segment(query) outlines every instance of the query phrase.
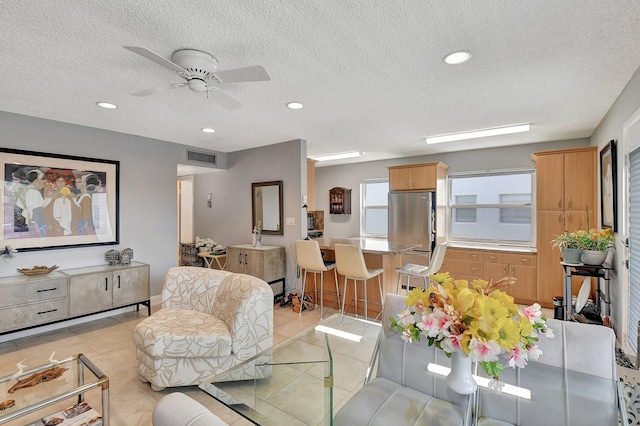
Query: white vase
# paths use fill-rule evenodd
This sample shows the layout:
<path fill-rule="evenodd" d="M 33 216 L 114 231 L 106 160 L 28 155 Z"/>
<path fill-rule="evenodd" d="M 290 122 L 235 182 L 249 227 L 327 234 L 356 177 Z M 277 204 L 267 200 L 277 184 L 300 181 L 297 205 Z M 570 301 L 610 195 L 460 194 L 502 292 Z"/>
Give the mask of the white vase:
<path fill-rule="evenodd" d="M 453 352 L 451 358 L 451 370 L 445 380 L 446 385 L 455 392 L 459 394 L 466 395 L 473 393 L 477 390 L 477 385 L 472 375 L 471 360 L 469 357 L 460 352 Z"/>
<path fill-rule="evenodd" d="M 601 265 L 605 260 L 609 251 L 584 250 L 582 254 L 582 262 L 586 265 L 595 265 L 593 266 Z"/>

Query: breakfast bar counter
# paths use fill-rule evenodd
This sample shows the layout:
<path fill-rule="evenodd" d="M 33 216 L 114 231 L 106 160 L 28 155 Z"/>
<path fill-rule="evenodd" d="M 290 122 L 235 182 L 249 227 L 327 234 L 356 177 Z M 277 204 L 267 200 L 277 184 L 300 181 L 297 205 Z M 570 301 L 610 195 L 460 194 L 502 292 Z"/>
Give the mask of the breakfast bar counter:
<path fill-rule="evenodd" d="M 396 292 L 398 275 L 395 269 L 403 265 L 402 254 L 420 248 L 421 244 L 393 243 L 385 239 L 375 238 L 357 237 L 353 238 L 324 238 L 316 239 L 322 252 L 325 261 L 335 260 L 334 251 L 335 244 L 345 244 L 358 245 L 362 250 L 367 267 L 371 269 L 383 268 L 382 280 L 383 294 Z M 367 281 L 368 297 L 368 318 L 374 318 L 381 311 L 381 303 L 379 295 L 377 277 Z M 328 292 L 335 290 L 333 273 L 324 273 L 324 289 Z M 347 308 L 354 297 L 353 285 L 351 282 L 347 289 L 345 309 L 352 313 L 356 313 L 354 307 Z M 336 296 L 326 293 L 322 295 L 325 308 L 332 305 L 336 308 Z M 307 295 L 314 291 L 314 280 L 310 277 L 306 286 Z M 341 297 L 344 290 L 344 276 L 338 275 L 338 285 Z M 359 316 L 364 314 L 362 303 L 358 303 Z M 358 294 L 360 299 L 365 292 L 359 290 Z M 319 278 L 317 288 L 319 295 L 320 287 Z M 360 289 L 362 285 L 360 281 L 358 285 Z"/>

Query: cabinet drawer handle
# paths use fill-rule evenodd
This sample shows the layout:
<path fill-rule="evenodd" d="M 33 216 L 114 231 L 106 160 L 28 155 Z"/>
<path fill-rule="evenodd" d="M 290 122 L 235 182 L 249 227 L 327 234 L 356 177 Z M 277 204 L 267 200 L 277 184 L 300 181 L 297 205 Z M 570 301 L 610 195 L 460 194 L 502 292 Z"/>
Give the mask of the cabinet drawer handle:
<path fill-rule="evenodd" d="M 43 289 L 37 290 L 38 293 L 43 292 L 54 291 L 58 289 L 56 288 L 52 288 L 48 289 Z"/>
<path fill-rule="evenodd" d="M 530 259 L 522 258 L 521 261 L 523 263 L 529 263 L 530 261 Z"/>
<path fill-rule="evenodd" d="M 244 261 L 245 265 L 247 264 L 247 260 L 248 254 L 245 254 L 245 263 Z"/>
<path fill-rule="evenodd" d="M 561 200 L 562 199 L 558 198 L 558 203 L 557 201 L 558 207 L 559 209 L 561 206 Z"/>
<path fill-rule="evenodd" d="M 54 312 L 55 312 L 59 309 L 55 308 L 57 309 L 52 309 L 50 310 L 37 312 L 38 315 L 43 314 Z"/>
<path fill-rule="evenodd" d="M 505 277 L 507 274 L 507 267 L 506 264 L 503 268 L 503 273 Z"/>
<path fill-rule="evenodd" d="M 477 259 L 477 254 L 471 254 L 470 257 L 475 259 L 476 257 Z"/>
<path fill-rule="evenodd" d="M 572 222 L 571 213 L 568 213 L 568 222 L 570 223 Z"/>
<path fill-rule="evenodd" d="M 569 196 L 568 201 L 568 208 L 571 208 L 572 206 L 571 198 Z"/>
<path fill-rule="evenodd" d="M 558 222 L 561 223 L 563 222 L 562 218 L 562 214 L 560 213 L 558 213 L 557 218 L 558 218 Z"/>
<path fill-rule="evenodd" d="M 493 260 L 497 259 L 497 256 L 489 256 L 489 259 Z"/>
<path fill-rule="evenodd" d="M 515 268 L 516 267 L 512 266 L 511 275 L 513 278 L 515 275 Z"/>
<path fill-rule="evenodd" d="M 471 266 L 470 271 L 474 272 L 478 270 L 477 269 L 476 267 L 472 267 Z"/>
<path fill-rule="evenodd" d="M 118 288 L 120 288 L 121 284 L 121 278 L 118 274 Z"/>
<path fill-rule="evenodd" d="M 105 291 L 108 291 L 108 278 L 105 278 Z"/>
<path fill-rule="evenodd" d="M 242 255 L 243 254 L 239 253 L 239 264 L 242 264 Z"/>

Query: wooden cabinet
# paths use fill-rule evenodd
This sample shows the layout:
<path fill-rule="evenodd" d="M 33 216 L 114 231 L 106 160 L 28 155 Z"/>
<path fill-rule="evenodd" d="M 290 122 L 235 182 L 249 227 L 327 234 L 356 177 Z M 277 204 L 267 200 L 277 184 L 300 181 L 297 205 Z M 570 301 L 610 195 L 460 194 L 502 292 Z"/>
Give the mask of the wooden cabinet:
<path fill-rule="evenodd" d="M 31 327 L 136 304 L 142 304 L 150 308 L 149 265 L 133 261 L 130 265 L 101 266 L 62 271 L 56 271 L 45 276 L 17 277 L 0 278 L 0 334 Z"/>
<path fill-rule="evenodd" d="M 119 266 L 84 268 L 66 271 L 69 276 L 70 300 L 69 312 L 71 316 L 76 316 L 144 302 L 148 301 L 150 296 L 149 281 L 149 267 L 145 264 L 134 262 L 129 266 Z"/>
<path fill-rule="evenodd" d="M 179 266 L 195 266 L 200 267 L 204 266 L 203 257 L 198 256 L 199 250 L 194 243 L 180 243 L 180 255 Z"/>
<path fill-rule="evenodd" d="M 0 333 L 26 328 L 63 319 L 68 316 L 68 281 L 65 275 L 57 271 L 44 276 L 21 276 L 0 278 Z"/>
<path fill-rule="evenodd" d="M 340 187 L 335 187 L 330 190 L 330 214 L 351 214 L 351 189 L 344 188 Z"/>
<path fill-rule="evenodd" d="M 536 272 L 536 255 L 531 253 L 519 253 L 496 251 L 483 251 L 484 265 L 484 279 L 496 281 L 505 277 L 516 278 L 515 284 L 509 286 L 506 290 L 514 299 L 516 303 L 527 304 L 531 304 L 536 302 L 537 293 Z"/>
<path fill-rule="evenodd" d="M 505 277 L 511 277 L 516 278 L 516 283 L 505 290 L 514 298 L 516 303 L 529 304 L 536 302 L 536 255 L 532 253 L 521 253 L 490 250 L 448 248 L 440 272 L 449 272 L 454 279 L 463 279 L 470 281 L 477 279 L 492 280 L 496 281 Z"/>
<path fill-rule="evenodd" d="M 444 179 L 445 174 L 448 167 L 442 163 L 437 162 L 433 163 L 426 163 L 388 167 L 389 171 L 389 189 L 392 191 L 402 191 L 423 190 L 436 191 L 438 179 Z"/>
<path fill-rule="evenodd" d="M 269 283 L 285 279 L 285 251 L 284 247 L 276 246 L 268 246 L 254 247 L 250 244 L 242 244 L 227 247 L 227 270 L 231 272 L 242 273 L 257 277 Z"/>
<path fill-rule="evenodd" d="M 316 194 L 315 171 L 315 166 L 316 160 L 307 159 L 307 199 L 308 211 L 312 211 L 316 210 Z"/>
<path fill-rule="evenodd" d="M 563 270 L 560 264 L 561 256 L 559 249 L 552 246 L 551 241 L 564 230 L 571 231 L 596 227 L 598 223 L 596 206 L 597 194 L 597 146 L 581 148 L 533 153 L 532 158 L 536 163 L 536 217 L 537 233 L 536 237 L 537 253 L 537 302 L 547 308 L 552 308 L 552 298 L 563 294 Z M 587 208 L 589 212 L 589 220 L 587 220 Z"/>

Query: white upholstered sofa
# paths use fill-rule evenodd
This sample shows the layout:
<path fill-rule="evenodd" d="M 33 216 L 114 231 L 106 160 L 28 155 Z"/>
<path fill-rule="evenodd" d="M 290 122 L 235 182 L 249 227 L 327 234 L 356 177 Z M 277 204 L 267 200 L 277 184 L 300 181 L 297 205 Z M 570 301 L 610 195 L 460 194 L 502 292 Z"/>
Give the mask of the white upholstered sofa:
<path fill-rule="evenodd" d="M 267 282 L 252 276 L 199 267 L 173 267 L 166 273 L 162 296 L 161 309 L 139 323 L 135 328 L 133 337 L 136 347 L 136 358 L 137 370 L 141 380 L 150 382 L 152 389 L 158 391 L 170 387 L 194 385 L 205 383 L 216 375 L 272 346 L 273 338 L 273 293 Z"/>
<path fill-rule="evenodd" d="M 183 393 L 175 392 L 164 396 L 157 404 L 152 415 L 152 426 L 229 426 L 224 421 L 214 414 L 201 404 Z"/>

